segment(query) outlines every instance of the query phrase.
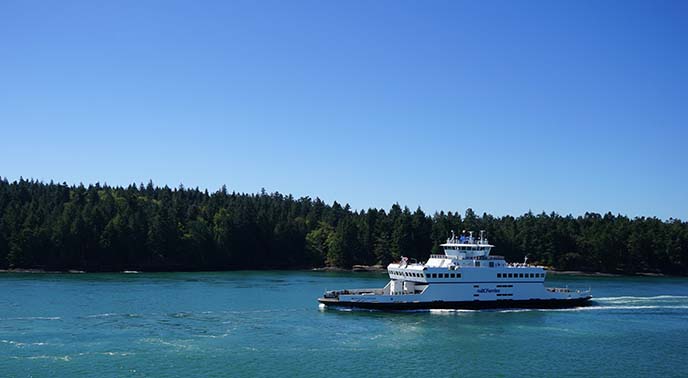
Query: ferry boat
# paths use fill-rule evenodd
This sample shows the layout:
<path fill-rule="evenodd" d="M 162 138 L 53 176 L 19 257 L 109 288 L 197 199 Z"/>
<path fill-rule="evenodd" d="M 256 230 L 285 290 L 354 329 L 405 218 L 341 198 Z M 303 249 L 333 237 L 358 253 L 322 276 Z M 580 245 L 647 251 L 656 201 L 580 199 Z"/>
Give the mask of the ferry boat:
<path fill-rule="evenodd" d="M 494 246 L 490 244 L 481 230 L 479 238 L 475 239 L 472 232 L 456 237 L 454 231 L 445 244 L 441 244 L 444 250 L 444 255 L 431 255 L 426 263 L 411 262 L 403 256 L 400 262 L 389 264 L 387 268 L 390 281 L 383 289 L 353 289 L 326 291 L 318 301 L 326 306 L 389 310 L 441 309 L 490 309 L 513 308 L 562 308 L 584 306 L 589 304 L 592 297 L 591 290 L 574 290 L 567 288 L 549 288 L 544 285 L 547 272 L 545 267 L 527 264 L 527 257 L 523 263 L 507 263 L 502 256 L 489 255 Z"/>

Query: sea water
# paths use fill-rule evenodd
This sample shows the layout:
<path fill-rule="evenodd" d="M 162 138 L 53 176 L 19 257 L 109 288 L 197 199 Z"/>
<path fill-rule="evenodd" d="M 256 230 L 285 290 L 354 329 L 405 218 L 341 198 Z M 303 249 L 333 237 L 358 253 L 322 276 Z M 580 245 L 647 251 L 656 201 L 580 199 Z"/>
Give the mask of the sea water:
<path fill-rule="evenodd" d="M 387 312 L 322 309 L 315 300 L 327 289 L 381 287 L 387 282 L 383 274 L 306 272 L 223 272 L 211 273 L 99 274 L 0 274 L 0 377 L 254 377 L 258 376 L 339 377 L 688 377 L 688 278 L 549 276 L 547 286 L 591 287 L 596 300 L 590 307 L 556 310 L 448 311 Z"/>

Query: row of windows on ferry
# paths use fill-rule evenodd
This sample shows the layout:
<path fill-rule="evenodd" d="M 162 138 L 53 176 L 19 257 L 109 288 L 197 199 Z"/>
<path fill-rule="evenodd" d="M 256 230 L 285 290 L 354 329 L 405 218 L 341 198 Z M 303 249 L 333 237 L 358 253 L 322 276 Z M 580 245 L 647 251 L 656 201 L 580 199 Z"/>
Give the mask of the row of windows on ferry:
<path fill-rule="evenodd" d="M 442 278 L 461 278 L 461 273 L 431 273 L 433 274 L 428 273 L 427 275 L 423 273 L 407 272 L 395 271 L 391 271 L 391 275 L 397 275 L 409 277 L 427 278 Z"/>
<path fill-rule="evenodd" d="M 544 278 L 545 274 L 543 273 L 497 273 L 497 278 Z"/>
<path fill-rule="evenodd" d="M 544 278 L 546 274 L 542 273 L 497 273 L 497 278 Z M 461 278 L 461 273 L 427 273 L 427 278 Z M 394 271 L 393 271 L 391 272 L 393 275 L 397 275 L 409 277 L 426 278 L 426 276 L 424 273 Z"/>

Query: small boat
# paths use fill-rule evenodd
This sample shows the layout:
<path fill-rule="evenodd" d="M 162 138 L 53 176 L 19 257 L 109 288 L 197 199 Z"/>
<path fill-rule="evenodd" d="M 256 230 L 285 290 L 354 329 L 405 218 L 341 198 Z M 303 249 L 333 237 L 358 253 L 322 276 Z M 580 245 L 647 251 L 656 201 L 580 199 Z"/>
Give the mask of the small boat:
<path fill-rule="evenodd" d="M 549 288 L 544 285 L 547 273 L 545 267 L 527 264 L 527 257 L 523 263 L 507 263 L 503 256 L 489 255 L 493 247 L 481 231 L 479 238 L 474 238 L 473 232 L 457 236 L 453 233 L 442 246 L 444 250 L 444 255 L 431 255 L 426 263 L 410 262 L 408 258 L 402 257 L 401 261 L 389 264 L 387 270 L 390 280 L 385 287 L 370 289 L 350 289 L 326 291 L 318 301 L 324 306 L 387 310 L 452 309 L 554 308 L 565 308 L 589 305 L 592 299 L 591 290 L 577 290 L 566 288 Z"/>

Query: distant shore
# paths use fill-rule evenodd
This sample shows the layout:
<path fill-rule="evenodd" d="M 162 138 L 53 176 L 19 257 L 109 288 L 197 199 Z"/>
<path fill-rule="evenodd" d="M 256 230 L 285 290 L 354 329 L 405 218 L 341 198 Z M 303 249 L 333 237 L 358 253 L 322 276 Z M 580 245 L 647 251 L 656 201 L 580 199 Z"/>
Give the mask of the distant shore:
<path fill-rule="evenodd" d="M 32 269 L 16 268 L 18 269 L 0 269 L 0 273 L 29 273 L 52 274 L 60 274 L 64 273 L 73 274 L 83 274 L 89 272 L 78 270 L 68 270 L 64 271 L 56 270 Z"/>
<path fill-rule="evenodd" d="M 672 276 L 661 273 L 641 272 L 631 274 L 617 273 L 595 272 L 572 270 L 557 270 L 552 268 L 548 268 L 547 271 L 552 274 L 561 275 L 595 276 L 598 277 L 613 277 L 636 276 L 661 277 Z M 354 265 L 351 270 L 337 267 L 320 267 L 311 269 L 312 271 L 333 272 L 376 272 L 383 273 L 387 271 L 386 267 L 382 265 Z"/>
<path fill-rule="evenodd" d="M 142 271 L 136 270 L 114 271 L 104 271 L 60 270 L 28 269 L 18 268 L 16 269 L 0 269 L 0 273 L 17 273 L 40 274 L 74 274 L 97 273 L 115 273 L 130 274 L 134 273 L 187 272 L 195 272 L 193 271 Z M 661 273 L 641 272 L 631 274 L 617 273 L 595 272 L 572 270 L 558 270 L 550 268 L 546 270 L 551 274 L 560 275 L 569 275 L 599 277 L 631 277 L 635 276 L 650 277 L 686 277 L 684 276 L 675 276 Z M 307 269 L 316 272 L 350 272 L 385 273 L 387 270 L 386 266 L 380 265 L 355 265 L 350 269 L 335 267 L 319 267 Z M 278 270 L 291 271 L 295 269 L 273 269 Z M 240 271 L 241 269 L 236 270 L 220 270 L 223 271 Z"/>

